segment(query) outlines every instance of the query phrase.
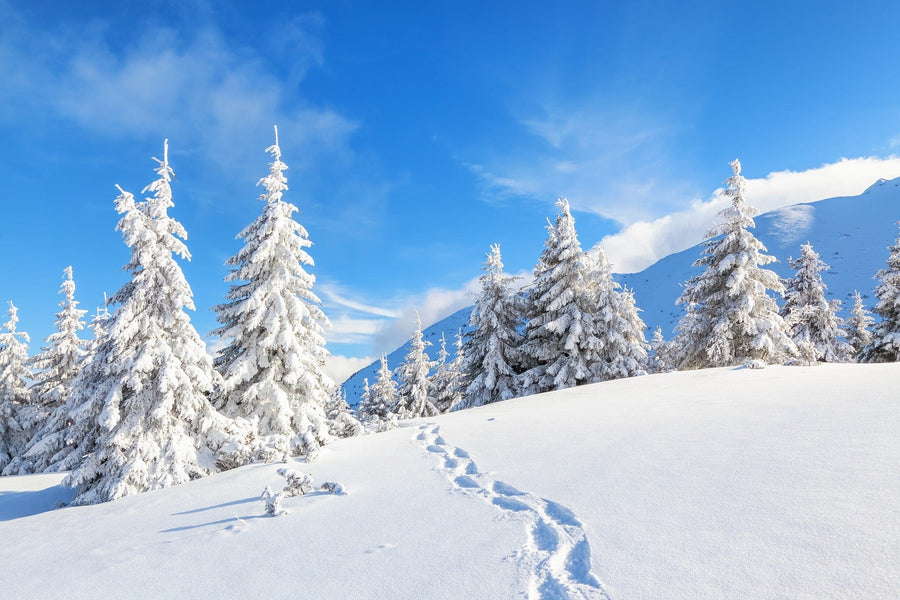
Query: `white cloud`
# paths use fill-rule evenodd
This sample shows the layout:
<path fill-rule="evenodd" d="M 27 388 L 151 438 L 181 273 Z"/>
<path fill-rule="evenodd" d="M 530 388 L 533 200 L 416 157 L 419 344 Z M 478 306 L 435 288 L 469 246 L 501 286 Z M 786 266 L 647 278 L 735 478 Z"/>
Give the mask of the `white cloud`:
<path fill-rule="evenodd" d="M 331 327 L 326 333 L 326 338 L 329 343 L 360 344 L 365 344 L 371 341 L 373 335 L 377 333 L 383 326 L 385 319 L 375 319 L 354 317 L 345 314 L 330 318 L 331 323 Z"/>
<path fill-rule="evenodd" d="M 341 306 L 365 313 L 390 318 L 396 318 L 400 316 L 399 312 L 395 310 L 367 304 L 347 297 L 347 293 L 334 283 L 322 283 L 317 288 L 327 300 Z"/>
<path fill-rule="evenodd" d="M 297 89 L 253 50 L 233 46 L 209 23 L 199 23 L 187 33 L 151 26 L 119 52 L 105 42 L 107 31 L 98 26 L 87 35 L 82 31 L 52 31 L 34 37 L 32 28 L 19 17 L 11 20 L 17 24 L 0 34 L 0 70 L 6 74 L 3 94 L 11 116 L 22 115 L 22 108 L 42 110 L 72 121 L 91 132 L 111 136 L 171 139 L 173 152 L 203 152 L 204 158 L 234 169 L 251 150 L 254 154 L 270 143 L 272 124 L 278 124 L 283 146 L 298 158 L 325 153 L 348 153 L 347 140 L 358 125 L 330 108 L 315 107 L 295 97 Z M 292 79 L 302 78 L 308 69 L 324 62 L 322 44 L 311 30 L 322 26 L 321 17 L 314 14 L 281 24 L 292 55 Z"/>
<path fill-rule="evenodd" d="M 837 196 L 858 195 L 880 178 L 890 179 L 900 176 L 900 157 L 891 156 L 887 158 L 871 157 L 841 160 L 837 162 L 801 172 L 781 171 L 771 173 L 765 178 L 749 179 L 746 197 L 748 203 L 765 212 L 789 205 L 820 200 Z M 695 200 L 689 204 L 689 208 L 671 213 L 659 218 L 634 222 L 616 234 L 605 237 L 600 243 L 606 247 L 615 271 L 624 273 L 640 271 L 666 255 L 686 249 L 702 240 L 707 229 L 713 225 L 716 213 L 726 206 L 727 202 L 721 195 L 721 190 L 717 190 L 707 201 Z"/>
<path fill-rule="evenodd" d="M 566 196 L 574 210 L 591 212 L 620 223 L 631 223 L 671 211 L 683 197 L 684 191 L 671 175 L 672 166 L 666 158 L 677 130 L 672 124 L 633 106 L 614 105 L 601 99 L 587 101 L 578 106 L 570 106 L 560 103 L 545 103 L 538 114 L 519 119 L 519 124 L 527 135 L 523 139 L 515 138 L 509 148 L 494 148 L 485 156 L 463 163 L 477 178 L 482 196 L 487 201 L 506 201 L 517 198 L 529 198 L 550 203 L 560 196 Z"/>
<path fill-rule="evenodd" d="M 340 384 L 360 369 L 371 363 L 374 359 L 370 357 L 349 357 L 338 355 L 331 355 L 327 357 L 325 364 L 325 372 L 335 383 Z"/>
<path fill-rule="evenodd" d="M 432 288 L 421 294 L 406 299 L 398 304 L 401 308 L 400 314 L 396 319 L 385 322 L 374 338 L 374 345 L 378 354 L 392 351 L 408 340 L 415 326 L 415 320 L 417 313 L 425 328 L 474 303 L 475 298 L 480 289 L 479 278 L 475 277 L 456 289 Z M 521 272 L 513 276 L 518 277 L 517 285 L 521 287 L 530 283 L 533 275 L 529 272 Z"/>

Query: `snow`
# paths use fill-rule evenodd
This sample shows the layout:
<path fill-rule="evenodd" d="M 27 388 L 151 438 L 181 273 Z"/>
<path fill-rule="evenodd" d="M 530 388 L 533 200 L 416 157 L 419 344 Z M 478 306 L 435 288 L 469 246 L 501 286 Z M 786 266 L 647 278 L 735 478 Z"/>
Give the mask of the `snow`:
<path fill-rule="evenodd" d="M 565 598 L 546 581 L 569 587 L 570 597 L 655 599 L 786 598 L 896 598 L 900 557 L 900 443 L 900 364 L 836 364 L 811 367 L 726 368 L 663 374 L 611 381 L 409 422 L 385 433 L 341 440 L 324 447 L 316 462 L 248 466 L 170 488 L 98 505 L 49 510 L 70 492 L 56 486 L 61 474 L 0 478 L 0 539 L 0 561 L 5 570 L 3 596 L 55 598 L 160 597 L 484 598 Z M 315 492 L 282 500 L 286 514 L 269 518 L 259 497 L 265 486 L 283 487 L 279 467 L 309 473 L 315 482 L 338 481 L 348 495 Z"/>

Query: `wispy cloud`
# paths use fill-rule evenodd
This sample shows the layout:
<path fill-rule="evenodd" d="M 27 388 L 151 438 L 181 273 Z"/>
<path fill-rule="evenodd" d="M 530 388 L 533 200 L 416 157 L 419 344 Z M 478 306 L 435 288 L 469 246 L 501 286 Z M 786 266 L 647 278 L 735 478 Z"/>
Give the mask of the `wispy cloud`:
<path fill-rule="evenodd" d="M 900 157 L 893 156 L 886 158 L 873 157 L 846 159 L 802 172 L 780 171 L 771 173 L 764 178 L 749 179 L 746 197 L 748 203 L 765 212 L 793 204 L 815 201 L 833 197 L 859 194 L 880 178 L 894 178 L 900 176 Z M 614 269 L 619 272 L 637 272 L 668 254 L 686 249 L 702 240 L 707 229 L 714 223 L 717 213 L 726 206 L 727 201 L 718 189 L 708 200 L 696 199 L 688 203 L 688 208 L 667 214 L 659 218 L 634 222 L 618 233 L 604 238 L 601 243 L 607 250 Z"/>
<path fill-rule="evenodd" d="M 22 105 L 30 106 L 36 115 L 43 111 L 78 124 L 86 131 L 106 136 L 152 138 L 172 137 L 174 151 L 202 153 L 204 158 L 234 169 L 250 149 L 254 154 L 269 141 L 272 124 L 279 124 L 284 146 L 296 157 L 350 152 L 346 142 L 358 124 L 331 108 L 317 106 L 296 97 L 296 86 L 290 86 L 276 68 L 255 51 L 230 44 L 211 22 L 199 23 L 192 29 L 177 30 L 150 26 L 142 35 L 122 48 L 114 48 L 105 26 L 95 25 L 89 35 L 75 27 L 34 36 L 34 27 L 9 8 L 4 10 L 5 26 L 0 36 L 0 70 L 5 76 L 3 96 L 11 115 L 22 115 Z M 299 81 L 309 69 L 324 62 L 324 54 L 316 31 L 324 25 L 321 16 L 315 13 L 281 24 L 283 52 L 291 51 L 292 78 Z"/>
<path fill-rule="evenodd" d="M 495 148 L 492 154 L 483 156 L 479 160 L 461 161 L 477 178 L 482 196 L 486 201 L 506 201 L 517 198 L 528 198 L 550 202 L 562 195 L 567 196 L 574 210 L 591 212 L 624 225 L 672 211 L 685 189 L 670 172 L 672 168 L 666 158 L 677 129 L 672 123 L 634 107 L 589 98 L 578 105 L 546 102 L 536 111 L 517 120 L 520 130 L 526 136 L 505 148 Z"/>
<path fill-rule="evenodd" d="M 349 298 L 344 290 L 336 284 L 332 283 L 323 283 L 318 286 L 318 291 L 322 293 L 326 300 L 338 305 L 368 314 L 389 318 L 395 318 L 399 317 L 401 313 L 397 310 L 369 304 Z"/>

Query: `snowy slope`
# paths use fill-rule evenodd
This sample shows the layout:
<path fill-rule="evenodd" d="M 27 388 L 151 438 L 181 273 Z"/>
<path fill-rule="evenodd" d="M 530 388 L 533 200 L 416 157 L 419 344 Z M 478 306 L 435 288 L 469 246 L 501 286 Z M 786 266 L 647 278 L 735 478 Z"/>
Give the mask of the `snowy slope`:
<path fill-rule="evenodd" d="M 887 246 L 893 244 L 898 236 L 897 222 L 900 218 L 900 178 L 889 181 L 879 181 L 859 196 L 833 198 L 816 202 L 790 206 L 758 216 L 754 233 L 780 261 L 769 267 L 783 277 L 792 277 L 794 273 L 788 264 L 788 258 L 800 256 L 800 244 L 809 241 L 831 269 L 823 274 L 828 298 L 840 299 L 844 305 L 843 317 L 852 306 L 852 295 L 855 290 L 860 290 L 868 309 L 874 305 L 872 293 L 876 285 L 874 274 L 885 266 L 888 255 Z M 667 256 L 641 272 L 616 276 L 616 280 L 635 290 L 635 297 L 642 316 L 648 326 L 647 334 L 648 340 L 657 326 L 661 326 L 668 339 L 682 313 L 675 303 L 681 292 L 681 285 L 699 271 L 691 265 L 700 257 L 701 248 L 699 244 L 690 249 Z M 374 363 L 347 380 L 344 385 L 350 405 L 357 405 L 362 388 L 362 377 L 373 379 L 378 366 Z M 426 329 L 438 341 L 441 331 L 447 332 L 448 339 L 467 318 L 471 311 L 471 306 Z M 409 349 L 405 346 L 389 355 L 389 365 L 393 370 Z M 591 247 L 587 240 L 582 240 L 584 247 Z M 436 346 L 428 350 L 436 354 Z"/>
<path fill-rule="evenodd" d="M 251 466 L 180 486 L 101 505 L 47 511 L 64 494 L 49 475 L 0 478 L 0 559 L 5 575 L 0 596 L 10 598 L 181 597 L 202 598 L 539 598 L 579 598 L 680 599 L 763 598 L 898 598 L 900 554 L 900 443 L 900 364 L 703 370 L 627 379 L 519 399 L 421 421 L 387 433 L 343 440 L 325 448 L 318 462 L 298 466 L 320 481 L 339 480 L 350 494 L 343 496 L 316 494 L 286 500 L 287 515 L 267 518 L 257 497 L 264 486 L 277 484 L 276 465 Z"/>

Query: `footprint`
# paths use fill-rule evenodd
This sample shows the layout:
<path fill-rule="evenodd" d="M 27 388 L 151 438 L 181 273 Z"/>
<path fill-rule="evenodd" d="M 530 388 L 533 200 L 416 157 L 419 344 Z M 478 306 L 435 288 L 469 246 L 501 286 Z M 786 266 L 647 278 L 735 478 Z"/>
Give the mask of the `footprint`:
<path fill-rule="evenodd" d="M 519 496 L 526 494 L 504 482 L 500 481 L 495 481 L 493 487 L 493 491 L 498 494 L 505 496 Z"/>
<path fill-rule="evenodd" d="M 444 463 L 445 468 L 452 470 L 456 469 L 458 466 L 458 460 L 454 458 L 446 457 Z M 474 474 L 473 472 L 468 474 Z"/>
<path fill-rule="evenodd" d="M 459 487 L 472 489 L 473 488 L 478 488 L 479 486 L 477 482 L 471 477 L 466 475 L 462 475 L 457 477 L 454 481 Z"/>
<path fill-rule="evenodd" d="M 553 501 L 542 499 L 548 516 L 559 524 L 580 528 L 583 526 L 571 510 Z"/>
<path fill-rule="evenodd" d="M 469 458 L 470 456 L 465 450 L 458 448 L 457 447 L 454 451 L 454 455 L 460 458 Z"/>
<path fill-rule="evenodd" d="M 435 445 L 430 445 L 426 447 L 426 451 L 433 453 L 446 453 L 446 451 L 443 447 Z"/>
<path fill-rule="evenodd" d="M 500 508 L 517 512 L 531 511 L 531 507 L 524 503 L 508 497 L 502 496 L 494 497 L 491 503 Z"/>
<path fill-rule="evenodd" d="M 542 551 L 552 553 L 557 550 L 559 543 L 559 536 L 552 526 L 542 519 L 539 519 L 532 531 L 532 535 L 537 548 Z"/>

